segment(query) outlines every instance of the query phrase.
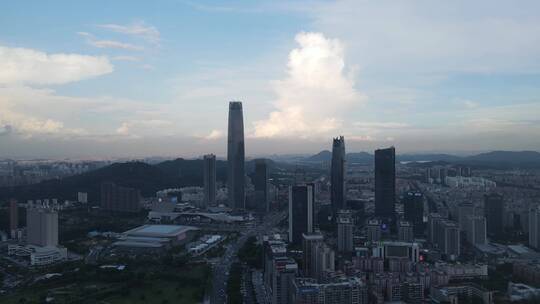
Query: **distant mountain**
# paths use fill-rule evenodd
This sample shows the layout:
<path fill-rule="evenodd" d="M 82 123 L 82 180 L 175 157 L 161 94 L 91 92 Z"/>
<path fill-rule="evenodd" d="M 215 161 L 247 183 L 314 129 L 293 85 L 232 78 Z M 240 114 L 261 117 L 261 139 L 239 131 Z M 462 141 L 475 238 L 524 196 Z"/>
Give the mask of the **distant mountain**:
<path fill-rule="evenodd" d="M 373 155 L 366 152 L 360 152 L 356 153 L 348 153 L 346 156 L 347 161 L 351 162 L 360 163 L 369 163 L 373 162 Z M 300 160 L 302 162 L 330 162 L 332 158 L 332 151 L 324 150 L 316 154 Z"/>
<path fill-rule="evenodd" d="M 174 160 L 165 161 L 155 165 L 155 167 L 159 169 L 164 173 L 175 181 L 175 184 L 185 186 L 197 186 L 203 184 L 203 159 L 190 159 L 190 160 L 179 158 Z M 227 162 L 222 160 L 216 160 L 216 179 L 219 181 L 225 182 L 227 173 Z"/>
<path fill-rule="evenodd" d="M 540 153 L 535 151 L 492 151 L 492 152 L 477 154 L 479 155 L 470 156 L 465 159 L 470 160 L 483 161 L 498 162 L 524 163 L 533 162 L 540 162 Z"/>
<path fill-rule="evenodd" d="M 44 181 L 36 184 L 14 187 L 6 187 L 0 188 L 0 200 L 13 197 L 23 201 L 34 199 L 57 198 L 61 200 L 75 200 L 77 191 L 88 192 L 90 201 L 100 201 L 100 186 L 102 182 L 110 181 L 119 185 L 139 189 L 144 197 L 154 195 L 157 190 L 189 186 L 203 186 L 203 159 L 180 159 L 170 160 L 153 165 L 142 162 L 135 162 L 117 163 L 89 172 L 60 179 Z M 222 160 L 216 160 L 216 175 L 217 181 L 226 182 L 227 170 L 227 162 Z M 293 165 L 279 165 L 273 161 L 267 160 L 269 172 L 273 172 L 278 166 L 289 169 Z M 247 175 L 254 171 L 254 160 L 248 160 L 245 167 Z"/>
<path fill-rule="evenodd" d="M 446 154 L 404 154 L 400 155 L 396 155 L 397 161 L 403 161 L 416 162 L 427 161 L 431 162 L 440 161 L 449 162 L 458 161 L 462 159 L 462 157 Z"/>
<path fill-rule="evenodd" d="M 443 164 L 454 164 L 484 166 L 504 168 L 515 166 L 524 167 L 529 167 L 540 168 L 540 153 L 535 151 L 492 151 L 494 152 L 483 153 L 476 155 L 464 157 L 447 154 L 404 154 L 396 156 L 396 161 L 401 162 L 433 162 Z M 347 154 L 347 161 L 353 163 L 373 163 L 374 155 L 366 152 L 354 152 Z M 331 161 L 332 153 L 326 149 L 316 154 L 301 160 L 301 162 L 312 163 L 318 163 L 326 161 Z"/>
<path fill-rule="evenodd" d="M 318 162 L 331 161 L 332 156 L 332 152 L 327 150 L 324 150 L 312 156 L 303 159 L 304 162 Z"/>
<path fill-rule="evenodd" d="M 117 163 L 92 171 L 77 175 L 55 180 L 48 180 L 36 184 L 14 187 L 10 187 L 0 188 L 0 199 L 4 198 L 14 197 L 22 201 L 31 199 L 57 198 L 62 200 L 69 199 L 75 199 L 76 193 L 80 191 L 89 193 L 89 200 L 95 200 L 99 199 L 100 186 L 102 182 L 110 181 L 123 186 L 140 189 L 143 195 L 147 195 L 160 189 L 174 187 L 176 183 L 174 176 L 169 175 L 157 167 L 141 162 L 128 162 L 126 163 Z"/>

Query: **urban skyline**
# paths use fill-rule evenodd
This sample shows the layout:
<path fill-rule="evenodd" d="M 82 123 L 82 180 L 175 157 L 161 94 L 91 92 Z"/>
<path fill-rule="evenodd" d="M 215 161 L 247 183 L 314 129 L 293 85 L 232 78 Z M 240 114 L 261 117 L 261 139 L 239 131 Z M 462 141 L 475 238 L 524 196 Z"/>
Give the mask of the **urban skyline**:
<path fill-rule="evenodd" d="M 218 113 L 226 110 L 226 100 L 244 100 L 246 140 L 252 147 L 247 155 L 313 153 L 326 147 L 327 138 L 339 133 L 347 137 L 349 151 L 370 151 L 381 146 L 398 146 L 402 152 L 469 152 L 496 150 L 540 150 L 539 142 L 531 140 L 540 133 L 536 113 L 540 111 L 538 99 L 539 44 L 533 37 L 538 36 L 537 2 L 528 0 L 517 6 L 495 1 L 471 3 L 462 1 L 445 4 L 412 2 L 407 4 L 385 2 L 377 5 L 366 2 L 346 1 L 300 1 L 294 4 L 270 1 L 244 3 L 235 1 L 219 5 L 211 1 L 203 4 L 167 1 L 159 4 L 134 2 L 127 6 L 96 1 L 76 9 L 64 1 L 34 4 L 35 10 L 25 10 L 25 1 L 8 4 L 0 13 L 0 97 L 0 157 L 61 158 L 168 156 L 194 157 L 212 151 L 217 155 L 225 155 L 226 119 Z M 55 13 L 71 7 L 69 18 L 57 18 L 56 13 L 42 14 L 49 6 Z M 242 31 L 243 24 L 250 24 L 251 32 Z M 405 25 L 398 24 L 401 19 L 412 20 Z M 102 7 L 109 7 L 108 14 L 102 15 Z M 351 33 L 352 28 L 362 28 L 358 33 Z M 39 36 L 32 28 L 41 28 Z"/>
<path fill-rule="evenodd" d="M 469 1 L 251 0 L 76 1 L 58 0 L 44 2 L 22 0 L 3 4 L 0 14 L 0 303 L 79 303 L 328 304 L 434 303 L 537 304 L 540 299 L 540 86 L 540 1 L 525 0 L 518 3 L 488 0 Z"/>

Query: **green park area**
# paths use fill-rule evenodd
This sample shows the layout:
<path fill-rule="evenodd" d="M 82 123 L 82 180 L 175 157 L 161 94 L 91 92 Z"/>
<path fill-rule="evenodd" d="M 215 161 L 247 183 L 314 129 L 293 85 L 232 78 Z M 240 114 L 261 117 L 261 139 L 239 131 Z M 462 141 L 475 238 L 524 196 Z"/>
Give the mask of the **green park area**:
<path fill-rule="evenodd" d="M 35 303 L 43 303 L 48 296 L 54 298 L 54 303 L 153 303 L 157 304 L 176 303 L 201 303 L 210 280 L 210 268 L 205 264 L 191 265 L 186 264 L 179 266 L 169 266 L 161 265 L 157 267 L 142 265 L 138 267 L 131 265 L 122 270 L 110 269 L 103 269 L 93 266 L 82 265 L 72 271 L 64 272 L 64 275 L 41 281 L 33 284 L 12 295 L 0 297 L 0 302 L 8 304 Z"/>

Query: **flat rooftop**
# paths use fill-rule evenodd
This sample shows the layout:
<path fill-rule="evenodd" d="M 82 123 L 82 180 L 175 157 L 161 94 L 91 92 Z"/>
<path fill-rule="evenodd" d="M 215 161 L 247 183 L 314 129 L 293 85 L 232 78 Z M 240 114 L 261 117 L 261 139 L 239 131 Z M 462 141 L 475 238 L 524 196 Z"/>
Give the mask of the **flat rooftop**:
<path fill-rule="evenodd" d="M 173 237 L 186 232 L 193 230 L 198 230 L 198 228 L 190 226 L 176 225 L 144 225 L 127 231 L 123 233 L 128 236 L 151 237 Z"/>

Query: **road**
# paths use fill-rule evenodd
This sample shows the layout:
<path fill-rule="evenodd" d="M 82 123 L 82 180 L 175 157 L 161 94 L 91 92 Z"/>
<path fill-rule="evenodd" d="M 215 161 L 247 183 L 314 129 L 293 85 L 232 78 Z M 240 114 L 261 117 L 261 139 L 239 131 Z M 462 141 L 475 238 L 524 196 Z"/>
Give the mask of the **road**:
<path fill-rule="evenodd" d="M 228 245 L 224 255 L 221 258 L 214 266 L 213 271 L 213 288 L 212 293 L 210 296 L 210 303 L 215 304 L 221 304 L 226 303 L 226 286 L 231 265 L 237 258 L 238 251 L 244 244 L 249 237 L 254 236 L 261 236 L 267 233 L 275 226 L 287 215 L 284 211 L 279 213 L 273 213 L 266 215 L 262 223 L 262 224 L 249 229 L 242 232 L 237 240 L 232 242 Z"/>

